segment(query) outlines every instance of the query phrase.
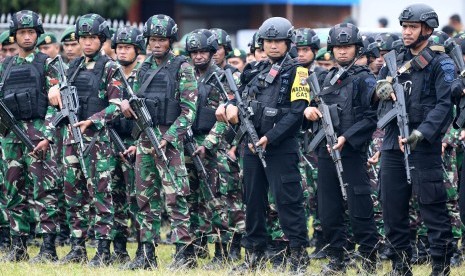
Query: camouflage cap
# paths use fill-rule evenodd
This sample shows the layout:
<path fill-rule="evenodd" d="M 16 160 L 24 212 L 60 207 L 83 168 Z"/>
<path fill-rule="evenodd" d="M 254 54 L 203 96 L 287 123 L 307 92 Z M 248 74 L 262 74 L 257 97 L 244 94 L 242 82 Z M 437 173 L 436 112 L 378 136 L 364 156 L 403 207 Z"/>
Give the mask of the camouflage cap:
<path fill-rule="evenodd" d="M 157 36 L 169 38 L 173 40 L 173 41 L 177 41 L 178 28 L 176 22 L 169 16 L 161 14 L 155 15 L 150 17 L 144 25 L 143 34 L 144 37 Z"/>
<path fill-rule="evenodd" d="M 16 43 L 13 36 L 10 36 L 9 30 L 5 31 L 0 34 L 0 43 L 3 45 L 8 45 Z"/>
<path fill-rule="evenodd" d="M 14 36 L 17 31 L 17 30 L 31 28 L 36 30 L 38 34 L 39 35 L 43 33 L 44 33 L 42 22 L 38 14 L 32 11 L 28 10 L 23 10 L 16 13 L 12 16 L 10 20 L 10 24 L 9 28 L 10 34 Z"/>
<path fill-rule="evenodd" d="M 247 56 L 247 54 L 244 50 L 236 48 L 235 48 L 231 51 L 230 51 L 226 57 L 227 59 L 235 57 L 237 57 L 241 59 L 245 60 Z"/>
<path fill-rule="evenodd" d="M 134 27 L 128 26 L 120 28 L 112 35 L 111 46 L 115 50 L 117 46 L 119 44 L 130 44 L 136 46 L 141 51 L 145 51 L 145 40 L 140 30 Z"/>
<path fill-rule="evenodd" d="M 43 45 L 55 43 L 57 43 L 57 39 L 55 35 L 56 34 L 50 33 L 43 33 L 39 38 L 36 45 L 37 47 Z"/>
<path fill-rule="evenodd" d="M 80 17 L 76 23 L 76 29 L 75 31 L 78 37 L 80 36 L 84 36 L 97 35 L 103 39 L 101 40 L 111 38 L 111 36 L 108 22 L 101 16 L 97 14 L 87 14 Z"/>
<path fill-rule="evenodd" d="M 67 30 L 66 28 L 62 34 L 60 42 L 64 42 L 77 41 L 77 35 L 76 37 L 75 27 L 68 27 Z"/>
<path fill-rule="evenodd" d="M 332 56 L 331 52 L 328 51 L 326 47 L 324 47 L 319 49 L 316 55 L 315 60 L 323 61 L 327 61 L 332 60 Z"/>

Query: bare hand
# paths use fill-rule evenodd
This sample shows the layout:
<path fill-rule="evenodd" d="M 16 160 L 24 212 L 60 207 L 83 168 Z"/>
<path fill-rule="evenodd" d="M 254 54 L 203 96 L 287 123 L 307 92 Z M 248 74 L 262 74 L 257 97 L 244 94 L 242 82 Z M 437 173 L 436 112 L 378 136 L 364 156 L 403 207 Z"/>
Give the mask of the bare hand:
<path fill-rule="evenodd" d="M 307 107 L 304 111 L 304 115 L 306 119 L 312 121 L 316 121 L 323 117 L 322 116 L 322 115 L 318 108 L 314 107 Z"/>
<path fill-rule="evenodd" d="M 215 112 L 215 114 L 217 121 L 228 123 L 228 120 L 226 114 L 226 109 L 224 104 L 220 104 Z"/>
<path fill-rule="evenodd" d="M 30 155 L 42 160 L 45 159 L 47 150 L 49 145 L 49 141 L 46 139 L 41 140 L 38 144 L 30 154 Z"/>
<path fill-rule="evenodd" d="M 94 123 L 90 120 L 83 120 L 85 121 L 80 121 L 74 124 L 73 126 L 76 127 L 80 127 L 81 133 L 84 133 L 86 129 L 92 125 Z"/>
<path fill-rule="evenodd" d="M 403 154 L 404 152 L 404 145 L 407 144 L 407 138 L 403 138 L 400 136 L 398 136 L 398 142 L 400 149 L 402 152 Z"/>
<path fill-rule="evenodd" d="M 164 152 L 166 151 L 167 141 L 163 139 L 160 141 L 160 144 L 158 148 Z"/>
<path fill-rule="evenodd" d="M 264 137 L 261 137 L 259 141 L 257 142 L 255 146 L 258 147 L 262 147 L 264 151 L 265 150 L 268 142 L 268 138 L 266 136 L 262 136 Z M 255 151 L 253 145 L 249 143 L 248 146 L 250 150 L 254 153 L 255 153 Z"/>
<path fill-rule="evenodd" d="M 126 157 L 129 157 L 127 158 L 132 159 L 136 152 L 136 147 L 134 146 L 130 146 L 130 147 L 123 152 L 124 153 L 119 152 L 119 155 L 122 160 L 127 163 L 129 163 L 129 162 Z"/>
<path fill-rule="evenodd" d="M 369 165 L 376 165 L 379 161 L 380 152 L 378 150 L 376 153 L 367 160 Z"/>
<path fill-rule="evenodd" d="M 196 156 L 197 154 L 200 158 L 204 159 L 206 154 L 206 150 L 205 146 L 200 146 L 194 151 L 193 155 Z"/>
<path fill-rule="evenodd" d="M 58 106 L 61 110 L 62 106 L 62 103 L 60 90 L 58 86 L 56 85 L 54 86 L 53 86 L 49 89 L 48 98 L 51 106 Z"/>
<path fill-rule="evenodd" d="M 230 160 L 237 161 L 236 152 L 237 147 L 236 146 L 232 146 L 234 147 L 230 147 L 232 148 L 230 149 L 225 153 L 232 159 Z"/>
<path fill-rule="evenodd" d="M 136 118 L 137 120 L 137 117 L 135 113 L 132 108 L 131 108 L 128 100 L 123 100 L 120 105 L 120 108 L 123 114 L 126 118 Z"/>
<path fill-rule="evenodd" d="M 227 119 L 231 124 L 236 124 L 239 122 L 238 115 L 239 112 L 237 107 L 233 105 L 228 105 L 226 109 L 226 113 Z"/>
<path fill-rule="evenodd" d="M 346 141 L 346 138 L 342 136 L 339 136 L 337 139 L 337 144 L 333 146 L 333 150 L 337 150 L 342 151 L 342 149 Z"/>

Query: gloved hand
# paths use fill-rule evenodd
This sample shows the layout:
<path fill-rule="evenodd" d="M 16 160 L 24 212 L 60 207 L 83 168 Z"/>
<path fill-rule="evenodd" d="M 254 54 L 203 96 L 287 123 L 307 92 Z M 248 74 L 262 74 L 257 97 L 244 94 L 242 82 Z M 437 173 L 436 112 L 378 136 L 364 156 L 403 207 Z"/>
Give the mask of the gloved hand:
<path fill-rule="evenodd" d="M 414 150 L 418 142 L 422 141 L 424 137 L 422 133 L 419 131 L 415 129 L 415 131 L 414 129 L 408 138 L 407 137 L 407 142 L 410 146 L 411 150 Z"/>
<path fill-rule="evenodd" d="M 392 99 L 391 93 L 395 95 L 393 87 L 391 82 L 390 81 L 385 79 L 386 80 L 378 80 L 376 86 L 376 93 L 379 99 L 380 98 L 382 100 L 388 100 Z"/>

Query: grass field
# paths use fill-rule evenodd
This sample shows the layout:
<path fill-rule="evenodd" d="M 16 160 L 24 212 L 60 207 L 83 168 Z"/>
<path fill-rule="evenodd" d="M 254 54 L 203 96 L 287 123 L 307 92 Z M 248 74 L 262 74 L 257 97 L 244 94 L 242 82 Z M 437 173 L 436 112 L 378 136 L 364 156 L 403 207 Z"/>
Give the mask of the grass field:
<path fill-rule="evenodd" d="M 116 265 L 100 269 L 90 269 L 85 265 L 58 265 L 54 264 L 32 265 L 26 262 L 14 263 L 2 263 L 0 266 L 0 275 L 5 275 L 9 276 L 18 275 L 64 275 L 68 276 L 75 275 L 106 275 L 110 276 L 119 275 L 181 275 L 185 276 L 196 275 L 229 275 L 231 265 L 227 265 L 223 269 L 215 271 L 207 271 L 202 269 L 202 265 L 209 261 L 207 260 L 199 260 L 199 268 L 191 270 L 177 271 L 169 271 L 166 267 L 171 261 L 171 256 L 174 251 L 174 246 L 166 245 L 161 245 L 156 248 L 156 254 L 158 258 L 159 269 L 151 271 L 120 271 Z M 312 261 L 308 270 L 308 275 L 317 275 L 320 271 L 321 265 L 327 261 Z M 431 271 L 430 266 L 414 266 L 414 275 L 429 275 Z M 389 262 L 383 262 L 378 271 L 378 275 L 383 275 L 389 271 L 390 267 Z M 465 275 L 465 265 L 461 267 L 452 269 L 452 275 Z M 69 247 L 58 247 L 58 254 L 60 258 L 67 254 Z M 267 269 L 259 272 L 254 275 L 276 275 L 277 273 Z M 136 244 L 132 243 L 128 245 L 129 254 L 133 257 L 136 249 Z M 30 247 L 28 251 L 31 257 L 35 256 L 38 253 L 39 247 Z M 89 259 L 93 257 L 96 249 L 88 247 L 88 253 Z M 356 269 L 349 269 L 347 275 L 357 275 Z M 213 247 L 210 247 L 210 255 L 213 256 Z"/>

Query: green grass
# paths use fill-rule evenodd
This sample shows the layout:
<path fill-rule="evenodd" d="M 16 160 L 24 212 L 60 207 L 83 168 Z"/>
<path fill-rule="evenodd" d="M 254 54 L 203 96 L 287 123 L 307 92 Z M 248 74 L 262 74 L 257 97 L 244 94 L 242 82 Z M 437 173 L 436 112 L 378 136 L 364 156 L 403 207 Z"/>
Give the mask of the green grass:
<path fill-rule="evenodd" d="M 223 269 L 215 271 L 207 271 L 202 269 L 202 265 L 209 261 L 207 260 L 199 260 L 199 268 L 190 270 L 180 271 L 170 271 L 166 268 L 171 261 L 174 250 L 174 246 L 166 245 L 159 245 L 156 249 L 156 254 L 158 258 L 159 268 L 153 271 L 123 271 L 119 270 L 117 265 L 99 269 L 91 269 L 84 265 L 59 265 L 55 264 L 31 265 L 27 262 L 13 263 L 4 263 L 0 264 L 0 275 L 5 275 L 9 276 L 18 275 L 25 275 L 29 276 L 36 275 L 64 275 L 68 276 L 75 275 L 106 275 L 110 276 L 119 275 L 178 275 L 186 276 L 195 275 L 228 275 L 232 265 L 226 265 Z M 312 261 L 308 270 L 307 275 L 318 274 L 322 265 L 327 261 Z M 431 271 L 430 266 L 425 265 L 421 266 L 414 266 L 414 275 L 429 275 Z M 378 275 L 383 275 L 389 271 L 390 267 L 389 262 L 383 262 L 378 271 Z M 451 275 L 465 275 L 465 265 L 458 268 L 453 268 Z M 58 247 L 58 254 L 60 258 L 67 254 L 69 250 L 69 246 Z M 127 247 L 132 258 L 136 249 L 136 244 L 130 243 Z M 254 275 L 277 275 L 277 273 L 267 269 Z M 35 247 L 30 247 L 28 251 L 31 257 L 35 256 L 38 252 L 39 248 Z M 89 259 L 93 257 L 95 253 L 95 248 L 88 247 L 88 255 Z M 347 275 L 357 275 L 356 269 L 349 269 Z M 213 256 L 213 247 L 210 245 L 210 255 Z M 314 249 L 309 249 L 310 252 Z"/>

